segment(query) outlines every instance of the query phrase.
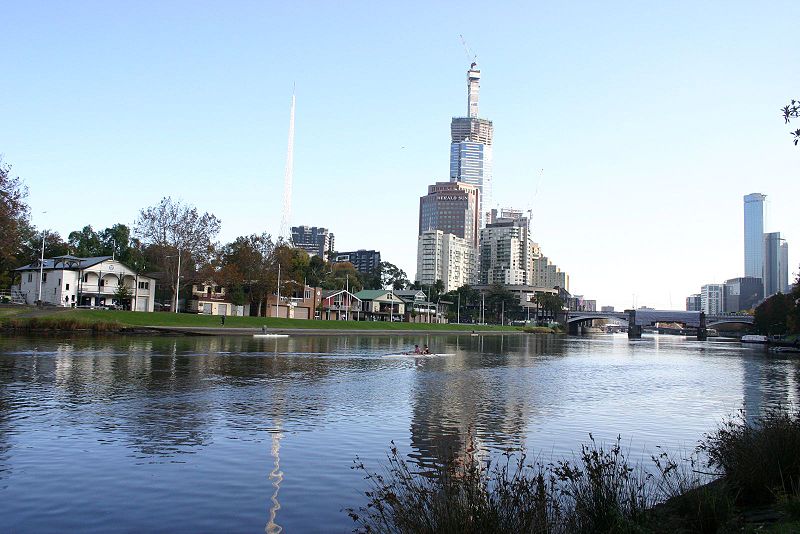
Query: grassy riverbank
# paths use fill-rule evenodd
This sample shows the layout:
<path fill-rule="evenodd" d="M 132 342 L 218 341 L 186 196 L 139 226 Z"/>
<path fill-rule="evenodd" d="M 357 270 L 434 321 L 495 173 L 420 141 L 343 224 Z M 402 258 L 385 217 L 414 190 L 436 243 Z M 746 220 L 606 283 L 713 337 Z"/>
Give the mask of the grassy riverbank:
<path fill-rule="evenodd" d="M 212 328 L 223 329 L 218 333 L 224 333 L 224 329 L 259 329 L 263 327 L 270 329 L 300 329 L 334 331 L 413 331 L 430 332 L 434 331 L 471 332 L 521 332 L 519 327 L 503 326 L 440 324 L 394 322 L 348 321 L 334 321 L 249 317 L 226 317 L 224 326 L 219 316 L 177 313 L 150 313 L 104 310 L 52 309 L 19 308 L 0 308 L 0 326 L 4 328 L 27 330 L 67 330 L 120 331 L 128 329 L 156 327 L 161 328 Z"/>
<path fill-rule="evenodd" d="M 366 474 L 368 505 L 346 510 L 360 532 L 435 533 L 477 532 L 486 533 L 664 533 L 800 533 L 800 412 L 777 409 L 751 422 L 739 417 L 728 421 L 706 436 L 689 459 L 674 458 L 660 450 L 653 454 L 650 468 L 628 461 L 619 437 L 613 444 L 598 444 L 592 437 L 573 458 L 545 462 L 539 456 L 528 462 L 524 451 L 490 463 L 479 457 L 473 443 L 468 443 L 465 452 L 455 453 L 440 466 L 423 468 L 404 458 L 393 445 L 384 466 L 377 471 L 370 471 L 357 459 L 354 468 Z"/>

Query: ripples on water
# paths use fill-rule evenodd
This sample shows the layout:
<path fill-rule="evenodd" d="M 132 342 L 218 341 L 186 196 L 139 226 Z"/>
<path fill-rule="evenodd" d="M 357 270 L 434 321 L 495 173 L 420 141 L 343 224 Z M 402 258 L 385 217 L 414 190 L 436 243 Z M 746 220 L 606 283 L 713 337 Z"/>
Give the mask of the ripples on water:
<path fill-rule="evenodd" d="M 0 338 L 0 531 L 118 531 L 348 531 L 353 527 L 341 508 L 360 504 L 364 481 L 350 467 L 355 456 L 376 467 L 393 439 L 404 453 L 422 463 L 437 462 L 452 451 L 463 451 L 468 441 L 490 454 L 523 446 L 548 458 L 572 454 L 591 432 L 602 441 L 622 435 L 633 456 L 646 456 L 658 445 L 689 449 L 722 419 L 746 403 L 750 412 L 797 400 L 800 375 L 798 362 L 724 342 L 697 343 L 666 336 L 635 341 L 617 335 L 580 338 L 517 336 L 434 336 L 430 337 L 328 336 L 265 340 L 246 338 Z M 434 351 L 456 355 L 423 359 L 381 357 L 427 341 Z"/>

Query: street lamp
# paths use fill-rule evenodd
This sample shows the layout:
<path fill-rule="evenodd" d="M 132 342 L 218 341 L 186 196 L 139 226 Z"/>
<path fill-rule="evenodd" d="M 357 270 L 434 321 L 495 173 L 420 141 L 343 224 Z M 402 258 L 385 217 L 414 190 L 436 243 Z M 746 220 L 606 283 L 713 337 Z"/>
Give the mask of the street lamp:
<path fill-rule="evenodd" d="M 45 245 L 45 238 L 47 230 L 43 230 L 42 235 L 41 257 L 40 260 L 40 273 L 38 293 L 38 303 L 41 307 L 43 276 L 44 249 Z"/>
<path fill-rule="evenodd" d="M 178 252 L 177 257 L 178 261 L 177 265 L 176 286 L 175 296 L 174 303 L 174 312 L 178 314 L 178 305 L 179 295 L 180 281 L 181 259 L 181 248 L 178 247 Z M 173 255 L 167 255 L 166 258 L 171 258 L 176 257 Z"/>

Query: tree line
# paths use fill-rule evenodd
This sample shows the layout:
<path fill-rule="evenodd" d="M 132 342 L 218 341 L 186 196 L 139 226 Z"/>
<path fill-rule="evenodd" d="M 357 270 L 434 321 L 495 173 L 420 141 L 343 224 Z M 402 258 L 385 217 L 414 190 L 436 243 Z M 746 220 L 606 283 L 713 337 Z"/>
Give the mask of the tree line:
<path fill-rule="evenodd" d="M 275 238 L 266 232 L 237 237 L 229 243 L 217 243 L 222 223 L 217 217 L 171 197 L 163 197 L 158 204 L 141 210 L 133 224 L 118 223 L 101 230 L 89 225 L 69 233 L 65 239 L 57 232 L 37 229 L 30 221 L 30 208 L 26 202 L 28 191 L 21 179 L 12 175 L 11 167 L 0 160 L 0 245 L 0 289 L 9 287 L 14 269 L 37 261 L 42 253 L 47 258 L 69 255 L 80 257 L 112 256 L 139 273 L 148 273 L 158 278 L 161 290 L 169 294 L 170 302 L 174 302 L 178 284 L 188 292 L 190 284 L 202 284 L 212 281 L 217 285 L 225 287 L 233 304 L 250 304 L 256 314 L 261 314 L 266 296 L 277 291 L 279 269 L 281 294 L 286 295 L 299 291 L 306 285 L 328 289 L 349 289 L 353 291 L 387 288 L 404 289 L 412 285 L 403 269 L 383 261 L 373 273 L 361 273 L 350 263 L 332 263 L 294 247 L 280 238 Z"/>

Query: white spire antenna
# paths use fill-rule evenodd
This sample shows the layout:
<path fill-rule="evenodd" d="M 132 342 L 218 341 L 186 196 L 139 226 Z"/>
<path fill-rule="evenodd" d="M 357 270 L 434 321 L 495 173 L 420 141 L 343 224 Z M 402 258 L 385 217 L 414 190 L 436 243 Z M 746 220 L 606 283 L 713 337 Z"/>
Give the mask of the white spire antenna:
<path fill-rule="evenodd" d="M 290 123 L 289 127 L 287 155 L 285 170 L 285 174 L 282 217 L 280 231 L 280 237 L 284 238 L 287 242 L 291 240 L 290 226 L 293 173 L 294 128 L 295 118 L 295 90 L 293 84 L 293 90 L 291 102 Z"/>

